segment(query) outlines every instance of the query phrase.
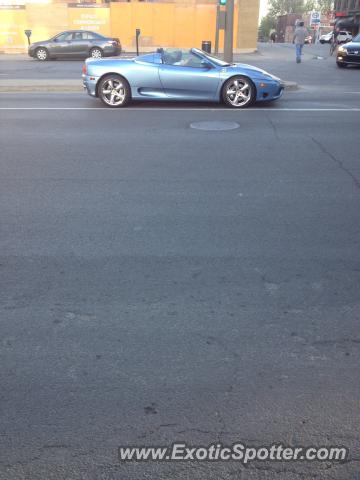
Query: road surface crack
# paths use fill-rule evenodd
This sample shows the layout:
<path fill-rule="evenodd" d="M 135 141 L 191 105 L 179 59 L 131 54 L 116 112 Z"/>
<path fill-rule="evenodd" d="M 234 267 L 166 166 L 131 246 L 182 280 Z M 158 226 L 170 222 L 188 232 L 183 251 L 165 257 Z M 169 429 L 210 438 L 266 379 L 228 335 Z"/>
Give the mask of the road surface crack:
<path fill-rule="evenodd" d="M 278 130 L 270 115 L 269 116 L 266 112 L 266 116 L 273 130 L 275 136 L 278 141 L 280 141 L 280 137 L 278 131 Z"/>
<path fill-rule="evenodd" d="M 337 158 L 337 157 L 327 150 L 325 146 L 320 142 L 313 137 L 311 136 L 312 141 L 317 145 L 319 149 L 331 159 L 340 169 L 350 177 L 358 190 L 360 190 L 360 181 L 352 172 L 352 171 L 345 166 L 342 161 Z"/>

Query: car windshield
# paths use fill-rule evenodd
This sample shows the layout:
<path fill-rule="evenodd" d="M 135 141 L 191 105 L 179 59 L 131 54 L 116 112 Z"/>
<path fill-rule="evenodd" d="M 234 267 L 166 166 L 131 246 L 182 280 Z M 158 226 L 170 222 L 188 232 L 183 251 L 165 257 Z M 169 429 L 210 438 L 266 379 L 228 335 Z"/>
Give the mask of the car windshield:
<path fill-rule="evenodd" d="M 184 66 L 201 67 L 201 61 L 204 57 L 214 64 L 221 67 L 229 66 L 230 64 L 221 60 L 220 59 L 209 54 L 200 49 L 194 48 L 189 50 L 185 49 L 171 48 L 159 48 L 156 53 L 161 53 L 163 61 L 163 63 L 168 64 L 180 66 Z"/>
<path fill-rule="evenodd" d="M 358 34 L 354 39 L 353 37 L 353 41 L 356 42 L 360 42 L 360 34 Z"/>
<path fill-rule="evenodd" d="M 59 42 L 70 41 L 73 39 L 73 32 L 71 31 L 69 32 L 63 32 L 60 34 L 52 38 L 55 40 Z"/>
<path fill-rule="evenodd" d="M 193 48 L 192 50 L 193 52 L 201 54 L 203 56 L 204 56 L 210 60 L 210 61 L 218 66 L 229 66 L 230 64 L 226 62 L 221 60 L 218 58 L 208 54 L 209 53 L 205 52 L 204 51 L 199 49 Z"/>

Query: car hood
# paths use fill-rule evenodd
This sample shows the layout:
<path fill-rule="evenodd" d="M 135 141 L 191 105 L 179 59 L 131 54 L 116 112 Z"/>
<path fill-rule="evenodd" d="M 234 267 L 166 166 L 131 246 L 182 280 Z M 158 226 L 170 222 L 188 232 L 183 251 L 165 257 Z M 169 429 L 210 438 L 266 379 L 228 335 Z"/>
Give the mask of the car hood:
<path fill-rule="evenodd" d="M 351 41 L 346 43 L 342 46 L 345 47 L 350 47 L 359 48 L 360 50 L 360 42 L 353 42 Z"/>
<path fill-rule="evenodd" d="M 234 73 L 242 73 L 246 72 L 247 73 L 252 74 L 260 78 L 264 78 L 271 79 L 278 81 L 282 81 L 279 78 L 260 68 L 251 65 L 240 63 L 236 63 L 226 67 L 225 66 L 227 72 L 232 71 L 234 71 Z"/>
<path fill-rule="evenodd" d="M 30 44 L 30 47 L 38 47 L 36 46 L 44 45 L 44 44 L 49 42 L 49 40 L 44 40 L 46 41 L 40 41 L 34 42 Z"/>

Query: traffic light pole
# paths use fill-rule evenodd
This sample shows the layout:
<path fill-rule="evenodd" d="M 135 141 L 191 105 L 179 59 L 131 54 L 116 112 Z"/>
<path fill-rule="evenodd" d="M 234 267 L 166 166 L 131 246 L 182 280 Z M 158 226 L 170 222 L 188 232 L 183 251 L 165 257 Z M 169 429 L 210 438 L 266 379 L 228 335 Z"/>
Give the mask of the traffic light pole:
<path fill-rule="evenodd" d="M 217 55 L 219 50 L 219 39 L 220 21 L 220 6 L 221 5 L 217 4 L 216 20 L 216 24 L 215 41 L 215 55 Z"/>
<path fill-rule="evenodd" d="M 233 36 L 234 14 L 234 0 L 227 0 L 226 5 L 226 26 L 225 31 L 224 54 L 224 60 L 229 63 L 233 63 Z"/>

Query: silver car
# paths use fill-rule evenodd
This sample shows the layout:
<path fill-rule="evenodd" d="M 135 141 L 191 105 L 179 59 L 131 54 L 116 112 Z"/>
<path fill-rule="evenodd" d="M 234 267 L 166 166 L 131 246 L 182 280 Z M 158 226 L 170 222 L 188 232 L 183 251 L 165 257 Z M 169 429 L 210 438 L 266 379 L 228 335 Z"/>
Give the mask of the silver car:
<path fill-rule="evenodd" d="M 120 55 L 121 51 L 121 45 L 119 39 L 107 37 L 91 31 L 79 30 L 70 30 L 58 34 L 48 40 L 33 43 L 28 47 L 28 55 L 42 61 L 52 58 L 69 57 L 85 57 L 100 58 L 106 56 L 113 56 Z"/>

